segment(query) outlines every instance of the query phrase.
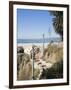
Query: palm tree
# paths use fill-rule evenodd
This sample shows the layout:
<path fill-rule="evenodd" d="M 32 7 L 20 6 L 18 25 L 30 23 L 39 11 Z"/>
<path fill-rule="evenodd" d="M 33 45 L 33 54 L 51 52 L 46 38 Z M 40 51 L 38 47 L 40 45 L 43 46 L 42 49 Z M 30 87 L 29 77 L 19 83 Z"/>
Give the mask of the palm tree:
<path fill-rule="evenodd" d="M 50 11 L 50 13 L 53 17 L 53 25 L 56 33 L 57 32 L 61 37 L 63 41 L 63 12 L 61 11 Z"/>

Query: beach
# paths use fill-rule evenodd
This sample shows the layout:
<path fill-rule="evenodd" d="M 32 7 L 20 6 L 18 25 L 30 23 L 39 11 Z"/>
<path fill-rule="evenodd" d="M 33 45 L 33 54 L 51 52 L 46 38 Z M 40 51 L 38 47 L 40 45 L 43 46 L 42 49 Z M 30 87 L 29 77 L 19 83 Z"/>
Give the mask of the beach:
<path fill-rule="evenodd" d="M 24 48 L 24 52 L 28 54 L 30 54 L 30 52 L 32 48 L 33 44 L 34 45 L 40 48 L 41 52 L 43 49 L 43 44 L 41 43 L 18 43 L 17 46 L 19 47 L 23 47 Z M 45 43 L 44 46 L 45 49 L 48 45 L 48 43 Z"/>

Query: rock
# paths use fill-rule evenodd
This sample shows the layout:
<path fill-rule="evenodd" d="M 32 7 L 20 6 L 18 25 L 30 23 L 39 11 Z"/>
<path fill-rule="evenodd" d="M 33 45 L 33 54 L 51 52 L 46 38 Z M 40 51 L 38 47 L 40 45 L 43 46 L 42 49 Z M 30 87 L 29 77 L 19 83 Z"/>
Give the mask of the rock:
<path fill-rule="evenodd" d="M 24 50 L 22 46 L 18 46 L 17 49 L 17 53 L 24 53 Z"/>

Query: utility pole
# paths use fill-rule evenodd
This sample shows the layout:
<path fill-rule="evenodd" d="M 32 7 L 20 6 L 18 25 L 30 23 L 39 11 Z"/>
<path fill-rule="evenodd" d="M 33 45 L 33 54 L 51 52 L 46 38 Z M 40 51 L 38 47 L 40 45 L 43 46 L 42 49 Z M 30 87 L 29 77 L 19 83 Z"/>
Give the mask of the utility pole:
<path fill-rule="evenodd" d="M 34 45 L 32 45 L 32 80 L 34 80 Z"/>
<path fill-rule="evenodd" d="M 44 33 L 43 35 L 43 61 L 44 59 Z"/>
<path fill-rule="evenodd" d="M 50 41 L 48 42 L 51 42 L 51 32 L 50 27 L 48 32 L 49 34 L 49 39 Z"/>

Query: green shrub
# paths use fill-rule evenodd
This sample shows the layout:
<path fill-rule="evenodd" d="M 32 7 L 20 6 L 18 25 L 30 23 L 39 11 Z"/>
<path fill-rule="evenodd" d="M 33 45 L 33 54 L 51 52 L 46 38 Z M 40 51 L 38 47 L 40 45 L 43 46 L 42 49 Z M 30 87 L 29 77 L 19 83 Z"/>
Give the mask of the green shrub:
<path fill-rule="evenodd" d="M 63 61 L 62 60 L 59 62 L 54 64 L 51 68 L 47 69 L 43 69 L 43 71 L 40 77 L 40 79 L 50 79 L 63 78 Z"/>
<path fill-rule="evenodd" d="M 46 77 L 48 79 L 59 78 L 63 78 L 63 60 L 59 61 L 61 62 L 56 63 L 50 68 L 45 71 L 47 72 Z"/>

